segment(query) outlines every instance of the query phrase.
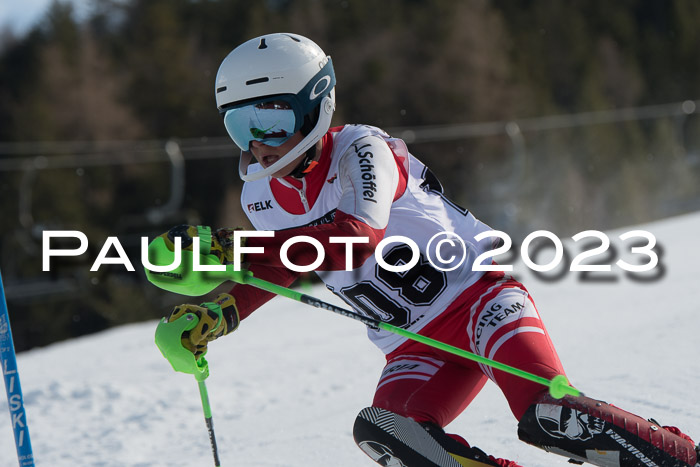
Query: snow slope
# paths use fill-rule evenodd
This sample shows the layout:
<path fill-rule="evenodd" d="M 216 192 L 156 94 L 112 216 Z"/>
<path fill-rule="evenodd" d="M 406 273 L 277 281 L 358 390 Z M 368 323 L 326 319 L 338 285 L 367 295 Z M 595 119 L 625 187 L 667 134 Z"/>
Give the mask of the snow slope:
<path fill-rule="evenodd" d="M 356 413 L 369 404 L 383 363 L 382 355 L 365 337 L 364 327 L 354 321 L 278 297 L 246 320 L 235 334 L 213 343 L 208 357 L 212 376 L 207 380 L 222 463 L 227 466 L 374 466 L 353 443 L 351 429 Z M 581 282 L 572 272 L 559 282 L 538 282 L 516 264 L 516 272 L 532 293 L 572 381 L 584 392 L 665 424 L 677 425 L 687 433 L 700 439 L 700 363 L 700 306 L 698 284 L 700 213 L 640 226 L 654 234 L 662 246 L 663 277 L 648 283 L 634 282 L 614 267 L 615 282 Z M 196 383 L 193 377 L 173 372 L 153 344 L 155 321 L 120 328 L 20 354 L 18 359 L 34 452 L 38 466 L 213 466 Z M 527 467 L 567 465 L 566 459 L 545 453 L 516 440 L 516 423 L 497 387 L 490 382 L 464 414 L 448 427 L 491 454 L 516 460 Z M 6 401 L 0 402 L 0 466 L 17 466 Z M 325 289 L 317 288 L 311 292 L 321 298 L 338 303 Z M 612 239 L 630 228 L 608 233 Z"/>

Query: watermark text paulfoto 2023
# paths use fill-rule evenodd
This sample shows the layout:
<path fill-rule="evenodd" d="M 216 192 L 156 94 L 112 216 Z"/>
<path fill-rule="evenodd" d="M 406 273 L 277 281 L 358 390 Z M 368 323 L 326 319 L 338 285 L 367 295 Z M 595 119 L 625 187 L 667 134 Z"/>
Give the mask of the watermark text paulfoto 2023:
<path fill-rule="evenodd" d="M 517 248 L 513 250 L 513 242 L 510 236 L 503 231 L 489 230 L 466 240 L 453 232 L 440 232 L 431 237 L 422 251 L 414 240 L 404 236 L 389 236 L 380 241 L 375 249 L 374 256 L 378 266 L 392 272 L 400 273 L 410 270 L 419 262 L 423 265 L 427 260 L 433 268 L 442 271 L 451 271 L 466 265 L 474 271 L 513 271 L 512 262 L 517 259 Z M 519 245 L 520 258 L 526 267 L 537 273 L 552 271 L 557 268 L 574 272 L 611 272 L 614 265 L 627 273 L 644 273 L 660 266 L 656 237 L 648 231 L 635 230 L 622 233 L 618 237 L 621 241 L 628 244 L 628 253 L 640 260 L 634 264 L 617 257 L 617 249 L 613 246 L 607 234 L 594 230 L 583 231 L 571 237 L 573 241 L 588 245 L 572 259 L 566 247 L 555 234 L 546 230 L 538 230 L 528 235 Z M 280 250 L 280 260 L 284 266 L 295 272 L 313 271 L 323 263 L 326 255 L 323 246 L 317 239 L 307 236 L 296 236 L 285 241 Z M 88 238 L 83 232 L 76 230 L 45 230 L 42 239 L 42 271 L 50 271 L 51 257 L 81 256 L 87 252 Z M 123 265 L 127 271 L 135 271 L 133 265 L 117 237 L 110 236 L 106 239 L 90 269 L 96 272 L 104 264 Z M 181 237 L 174 238 L 174 261 L 168 265 L 153 265 L 148 258 L 148 237 L 141 237 L 141 262 L 144 267 L 154 272 L 169 272 L 181 265 Z M 317 250 L 316 260 L 307 265 L 294 264 L 288 256 L 289 247 L 297 243 L 308 243 Z M 346 271 L 352 270 L 353 261 L 353 244 L 370 242 L 367 237 L 330 237 L 330 243 L 345 244 Z M 396 264 L 388 264 L 384 253 L 391 244 L 407 245 L 413 253 L 409 261 L 402 260 Z M 199 237 L 193 237 L 193 271 L 209 271 L 226 270 L 226 265 L 200 265 L 200 251 Z M 242 239 L 250 237 L 274 237 L 274 231 L 255 231 L 235 230 L 233 245 L 241 245 Z M 248 253 L 265 253 L 262 247 L 235 246 L 233 268 L 237 271 L 241 270 L 241 255 Z M 70 238 L 79 240 L 78 248 L 51 248 L 52 238 Z M 543 264 L 537 262 L 532 256 L 537 256 L 544 248 L 554 249 L 554 254 L 549 261 Z M 495 263 L 491 258 L 507 256 L 508 260 Z M 108 256 L 113 248 L 117 256 Z M 593 244 L 582 242 L 590 238 Z M 484 245 L 476 246 L 479 242 L 488 242 Z"/>

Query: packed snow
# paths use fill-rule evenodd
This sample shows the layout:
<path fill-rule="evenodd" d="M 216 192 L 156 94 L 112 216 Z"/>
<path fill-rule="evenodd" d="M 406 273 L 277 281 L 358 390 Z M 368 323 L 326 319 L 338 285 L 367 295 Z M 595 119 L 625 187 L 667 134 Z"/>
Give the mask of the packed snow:
<path fill-rule="evenodd" d="M 211 374 L 207 382 L 221 461 L 224 466 L 367 466 L 374 465 L 353 443 L 351 431 L 356 413 L 370 404 L 384 357 L 366 338 L 364 326 L 347 318 L 278 297 L 244 321 L 238 331 L 211 344 L 208 356 Z M 534 298 L 572 382 L 585 393 L 664 424 L 676 425 L 693 437 L 700 438 L 700 362 L 700 306 L 698 284 L 700 213 L 607 233 L 613 241 L 624 231 L 643 229 L 653 233 L 662 247 L 658 276 L 646 282 L 634 281 L 614 265 L 611 273 L 598 273 L 613 280 L 581 281 L 579 273 L 568 273 L 558 281 L 542 282 L 517 262 L 515 275 L 524 281 Z M 156 321 L 121 327 L 17 355 L 35 458 L 38 466 L 213 466 L 213 462 L 196 382 L 192 376 L 174 372 L 155 346 L 153 338 Z M 447 428 L 488 452 L 517 461 L 527 467 L 569 466 L 565 459 L 518 442 L 515 421 L 497 387 L 490 382 L 469 408 Z M 0 466 L 17 466 L 7 402 L 0 402 Z M 330 302 L 340 302 L 322 287 L 314 287 L 310 293 Z M 569 241 L 566 248 L 575 254 L 580 246 Z M 599 255 L 598 262 L 611 259 Z"/>

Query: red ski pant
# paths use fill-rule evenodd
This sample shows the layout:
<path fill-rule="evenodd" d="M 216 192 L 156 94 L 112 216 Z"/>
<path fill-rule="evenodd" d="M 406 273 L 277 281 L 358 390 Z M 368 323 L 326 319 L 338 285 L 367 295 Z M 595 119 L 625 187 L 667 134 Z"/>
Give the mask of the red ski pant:
<path fill-rule="evenodd" d="M 565 373 L 533 301 L 521 283 L 501 273 L 487 273 L 456 300 L 443 313 L 428 324 L 419 333 L 435 339 L 549 379 Z M 519 420 L 529 406 L 547 391 L 546 387 L 413 341 L 407 341 L 387 356 L 387 363 L 381 375 L 372 405 L 422 422 L 427 421 L 444 427 L 457 417 L 469 404 L 483 387 L 488 378 L 495 382 L 504 394 L 515 417 Z"/>

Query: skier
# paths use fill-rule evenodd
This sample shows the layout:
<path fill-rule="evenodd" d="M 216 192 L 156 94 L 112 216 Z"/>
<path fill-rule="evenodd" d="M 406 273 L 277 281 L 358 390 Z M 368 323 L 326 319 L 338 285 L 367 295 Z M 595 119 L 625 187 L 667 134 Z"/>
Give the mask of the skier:
<path fill-rule="evenodd" d="M 241 197 L 242 206 L 256 230 L 274 231 L 273 236 L 246 238 L 245 247 L 261 248 L 262 253 L 246 253 L 242 259 L 255 276 L 287 287 L 299 276 L 282 263 L 281 247 L 288 239 L 305 235 L 320 243 L 326 256 L 314 269 L 329 289 L 358 312 L 547 378 L 565 373 L 532 298 L 523 285 L 502 272 L 472 270 L 475 257 L 494 248 L 496 237 L 476 242 L 474 236 L 492 230 L 444 196 L 441 185 L 429 169 L 409 153 L 403 141 L 367 124 L 329 128 L 335 107 L 335 77 L 331 59 L 310 39 L 294 34 L 279 33 L 261 36 L 239 45 L 223 60 L 217 75 L 215 89 L 217 106 L 229 135 L 241 150 L 239 174 L 245 182 Z M 545 387 L 426 346 L 385 331 L 368 329 L 368 337 L 386 354 L 386 365 L 381 373 L 371 407 L 363 409 L 356 418 L 352 435 L 361 449 L 381 466 L 517 466 L 514 462 L 488 455 L 458 436 L 442 430 L 464 410 L 490 378 L 504 394 L 517 421 L 519 439 L 542 449 L 599 466 L 699 466 L 695 443 L 675 427 L 666 427 L 585 396 L 552 399 Z M 183 344 L 198 357 L 205 353 L 209 342 L 236 329 L 241 321 L 275 295 L 238 283 L 214 300 L 222 307 L 224 319 L 220 319 L 205 306 L 179 305 L 170 312 L 169 321 L 193 312 L 200 318 L 197 326 L 183 335 Z M 396 272 L 378 263 L 373 253 L 382 239 L 397 235 L 408 237 L 419 246 L 418 262 L 406 272 Z M 433 236 L 448 231 L 466 240 L 466 262 L 459 267 L 437 268 L 428 246 Z M 383 247 L 384 265 L 399 266 L 409 264 L 415 253 L 406 242 L 393 242 Z M 231 229 L 220 229 L 213 234 L 211 247 L 223 263 L 234 261 Z M 312 264 L 320 252 L 307 240 L 293 244 L 285 254 L 296 265 Z M 179 235 L 187 247 L 197 232 L 196 226 L 180 226 L 163 235 L 170 242 Z M 344 243 L 332 242 L 332 237 L 352 238 Z"/>

